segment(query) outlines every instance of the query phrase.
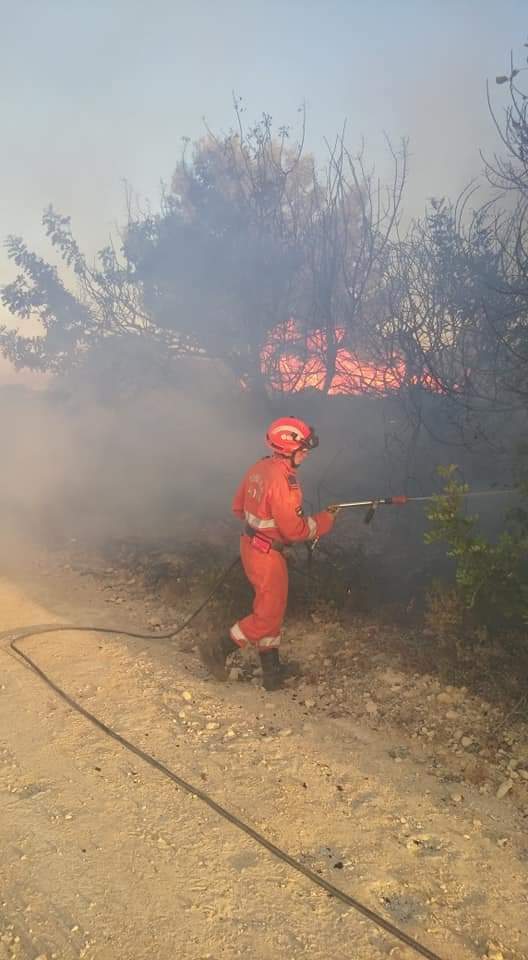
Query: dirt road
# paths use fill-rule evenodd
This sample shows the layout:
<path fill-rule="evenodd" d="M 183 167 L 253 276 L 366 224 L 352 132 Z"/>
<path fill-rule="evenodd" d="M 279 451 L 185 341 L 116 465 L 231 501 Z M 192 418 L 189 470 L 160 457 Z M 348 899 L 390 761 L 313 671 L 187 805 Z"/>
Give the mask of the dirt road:
<path fill-rule="evenodd" d="M 250 683 L 213 684 L 207 680 L 194 653 L 177 658 L 175 650 L 91 634 L 58 633 L 27 641 L 27 648 L 58 683 L 100 718 L 211 795 L 298 858 L 438 952 L 445 960 L 528 959 L 528 841 L 516 809 L 467 785 L 460 798 L 401 751 L 401 739 L 337 718 L 321 717 L 286 692 L 268 695 Z M 416 954 L 282 865 L 256 844 L 71 712 L 37 677 L 8 654 L 3 639 L 0 693 L 0 960 L 144 960 L 206 960 L 301 958 L 344 960 L 411 960 Z M 12 579 L 0 580 L 0 630 L 63 619 L 67 609 L 72 621 L 104 618 L 97 596 L 83 583 L 77 599 L 66 582 L 62 598 L 50 589 L 48 603 L 37 602 L 43 587 L 23 588 Z"/>

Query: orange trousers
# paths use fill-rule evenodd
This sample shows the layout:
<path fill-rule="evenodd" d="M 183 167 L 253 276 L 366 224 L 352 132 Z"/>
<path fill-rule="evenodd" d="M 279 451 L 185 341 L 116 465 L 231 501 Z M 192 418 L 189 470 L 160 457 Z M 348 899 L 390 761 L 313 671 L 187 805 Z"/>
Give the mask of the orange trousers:
<path fill-rule="evenodd" d="M 236 644 L 242 648 L 250 644 L 263 651 L 279 647 L 281 630 L 286 609 L 288 594 L 288 573 L 286 561 L 280 551 L 272 550 L 265 554 L 254 548 L 249 537 L 244 535 L 241 539 L 241 558 L 244 571 L 254 590 L 255 594 L 252 613 L 236 623 L 231 629 L 231 637 Z"/>

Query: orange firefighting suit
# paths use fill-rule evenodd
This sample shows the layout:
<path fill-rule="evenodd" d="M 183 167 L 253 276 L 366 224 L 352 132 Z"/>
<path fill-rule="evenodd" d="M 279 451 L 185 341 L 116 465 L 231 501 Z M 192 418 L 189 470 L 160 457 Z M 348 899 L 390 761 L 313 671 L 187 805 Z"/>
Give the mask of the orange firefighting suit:
<path fill-rule="evenodd" d="M 275 455 L 259 461 L 247 471 L 235 495 L 232 507 L 234 514 L 246 523 L 245 531 L 241 538 L 241 559 L 244 570 L 255 592 L 252 614 L 234 624 L 230 633 L 232 639 L 240 648 L 250 644 L 263 651 L 278 647 L 288 597 L 288 577 L 287 564 L 280 550 L 285 544 L 314 539 L 329 532 L 334 524 L 334 516 L 327 511 L 308 517 L 304 516 L 302 506 L 302 492 L 295 469 L 287 458 Z"/>

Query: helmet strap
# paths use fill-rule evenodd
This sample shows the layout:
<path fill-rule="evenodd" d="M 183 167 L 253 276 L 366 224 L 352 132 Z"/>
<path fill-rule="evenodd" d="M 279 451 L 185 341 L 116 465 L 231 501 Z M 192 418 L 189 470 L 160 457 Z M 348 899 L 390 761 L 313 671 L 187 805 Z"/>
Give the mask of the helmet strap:
<path fill-rule="evenodd" d="M 299 447 L 294 451 L 290 453 L 281 453 L 278 451 L 274 451 L 273 455 L 279 458 L 288 462 L 293 469 L 298 469 L 299 464 L 296 464 L 294 459 L 297 452 L 303 448 Z"/>

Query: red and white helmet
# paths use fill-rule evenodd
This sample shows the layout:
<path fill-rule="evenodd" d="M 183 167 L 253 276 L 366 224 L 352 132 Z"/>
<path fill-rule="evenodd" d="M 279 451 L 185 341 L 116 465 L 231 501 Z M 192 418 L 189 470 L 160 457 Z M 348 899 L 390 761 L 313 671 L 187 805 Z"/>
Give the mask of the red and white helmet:
<path fill-rule="evenodd" d="M 318 446 L 319 441 L 312 427 L 303 421 L 293 417 L 283 417 L 274 421 L 269 427 L 266 434 L 266 440 L 269 446 L 277 453 L 288 456 L 300 450 L 311 450 Z"/>

